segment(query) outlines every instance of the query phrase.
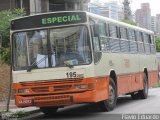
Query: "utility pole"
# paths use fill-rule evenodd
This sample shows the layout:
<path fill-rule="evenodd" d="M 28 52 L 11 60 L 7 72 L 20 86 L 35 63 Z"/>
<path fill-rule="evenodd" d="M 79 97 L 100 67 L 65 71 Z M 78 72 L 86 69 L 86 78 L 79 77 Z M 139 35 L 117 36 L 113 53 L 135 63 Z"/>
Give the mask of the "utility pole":
<path fill-rule="evenodd" d="M 132 17 L 131 13 L 131 10 L 129 4 L 130 6 L 131 0 L 123 0 L 124 10 L 124 19 L 129 20 L 130 20 L 132 19 L 131 15 Z"/>

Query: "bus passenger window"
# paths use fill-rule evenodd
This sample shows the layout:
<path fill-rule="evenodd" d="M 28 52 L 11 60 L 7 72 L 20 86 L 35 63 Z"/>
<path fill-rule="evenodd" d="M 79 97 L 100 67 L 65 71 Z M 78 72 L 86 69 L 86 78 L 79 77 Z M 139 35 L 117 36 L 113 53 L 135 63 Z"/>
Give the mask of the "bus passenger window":
<path fill-rule="evenodd" d="M 120 27 L 120 33 L 121 39 L 127 39 L 127 29 L 123 27 Z"/>
<path fill-rule="evenodd" d="M 143 40 L 142 32 L 136 32 L 137 40 L 138 45 L 138 49 L 139 53 L 144 53 L 145 52 Z"/>
<path fill-rule="evenodd" d="M 149 38 L 148 42 L 149 40 L 149 44 L 152 44 L 151 35 L 148 35 L 148 40 Z"/>
<path fill-rule="evenodd" d="M 98 24 L 99 30 L 99 36 L 106 36 L 106 31 L 107 33 L 106 28 L 106 24 L 104 23 L 100 23 Z"/>
<path fill-rule="evenodd" d="M 93 40 L 94 50 L 95 52 L 100 51 L 100 44 L 99 37 L 100 35 L 99 24 L 93 24 L 92 26 L 91 24 L 91 29 Z"/>
<path fill-rule="evenodd" d="M 100 36 L 99 37 L 101 46 L 101 50 L 104 51 L 109 51 L 110 50 L 109 45 L 109 41 L 107 36 L 108 34 L 108 25 L 105 24 L 107 23 L 99 23 L 99 28 L 100 34 L 99 32 Z"/>
<path fill-rule="evenodd" d="M 144 42 L 145 50 L 146 54 L 150 54 L 151 50 L 150 52 L 151 48 L 150 50 L 149 38 L 149 35 L 145 33 L 143 33 Z"/>
<path fill-rule="evenodd" d="M 128 29 L 128 34 L 130 42 L 131 41 L 136 41 L 134 30 Z"/>
<path fill-rule="evenodd" d="M 131 53 L 137 53 L 138 51 L 138 49 L 136 39 L 136 34 L 134 30 L 130 29 L 128 29 L 129 42 L 130 52 Z"/>
<path fill-rule="evenodd" d="M 100 41 L 100 29 L 99 31 L 100 27 L 99 29 L 99 24 L 93 24 L 89 27 L 91 27 L 92 36 L 93 42 L 94 56 L 94 63 L 96 63 L 100 60 L 102 55 L 101 50 Z M 102 35 L 103 33 L 104 32 L 101 33 Z"/>
<path fill-rule="evenodd" d="M 156 53 L 155 47 L 154 36 L 155 35 L 150 35 L 151 37 L 151 45 L 150 43 L 151 49 L 151 53 L 154 54 Z"/>
<path fill-rule="evenodd" d="M 120 52 L 120 42 L 118 36 L 118 27 L 114 25 L 110 24 L 109 25 L 109 34 L 110 36 L 109 41 L 110 47 L 112 52 Z"/>
<path fill-rule="evenodd" d="M 120 42 L 121 52 L 125 52 L 123 53 L 129 52 L 129 43 L 127 37 L 128 39 L 127 34 L 127 29 L 123 27 L 121 27 L 119 28 L 120 32 L 120 39 L 121 37 Z"/>
<path fill-rule="evenodd" d="M 113 25 L 109 25 L 109 31 L 110 37 L 114 38 L 118 38 L 118 31 L 117 26 Z"/>

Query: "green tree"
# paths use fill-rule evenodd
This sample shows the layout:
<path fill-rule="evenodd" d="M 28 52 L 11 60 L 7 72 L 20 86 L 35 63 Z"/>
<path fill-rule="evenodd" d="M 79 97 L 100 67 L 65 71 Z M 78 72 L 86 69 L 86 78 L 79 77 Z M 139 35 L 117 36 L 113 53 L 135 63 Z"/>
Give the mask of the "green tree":
<path fill-rule="evenodd" d="M 10 39 L 9 41 L 10 37 L 10 21 L 15 18 L 18 17 L 24 16 L 25 14 L 25 13 L 24 9 L 16 9 L 12 11 L 10 10 L 5 10 L 0 12 L 0 35 L 2 39 L 2 46 L 5 47 L 9 47 L 9 43 Z"/>
<path fill-rule="evenodd" d="M 159 52 L 160 52 L 160 36 L 157 36 L 156 39 L 155 43 L 156 41 L 156 51 Z"/>
<path fill-rule="evenodd" d="M 0 60 L 2 63 L 6 63 L 9 64 L 10 62 L 10 48 L 9 50 L 10 42 L 10 24 L 11 20 L 15 18 L 24 16 L 26 14 L 24 9 L 16 9 L 12 11 L 10 10 L 8 10 L 0 11 L 0 37 L 2 40 L 2 47 L 0 49 Z"/>
<path fill-rule="evenodd" d="M 136 26 L 136 22 L 135 22 L 132 20 L 123 19 L 122 21 L 121 19 L 122 22 L 127 23 L 131 25 L 132 25 Z"/>

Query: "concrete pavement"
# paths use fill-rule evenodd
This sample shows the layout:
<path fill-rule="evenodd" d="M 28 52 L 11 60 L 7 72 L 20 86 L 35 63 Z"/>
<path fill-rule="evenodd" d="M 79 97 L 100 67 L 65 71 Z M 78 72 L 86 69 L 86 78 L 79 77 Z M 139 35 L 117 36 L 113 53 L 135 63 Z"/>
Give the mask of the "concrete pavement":
<path fill-rule="evenodd" d="M 2 111 L 6 110 L 7 101 L 0 101 L 0 111 Z M 16 101 L 12 100 L 10 102 L 9 108 L 12 109 L 16 109 L 18 107 L 15 106 L 15 102 Z"/>
<path fill-rule="evenodd" d="M 9 112 L 4 112 L 6 111 L 6 107 L 7 103 L 6 101 L 0 101 L 0 120 L 2 119 L 3 120 L 3 119 L 7 120 L 11 118 L 11 116 L 14 116 L 12 115 L 19 113 L 17 112 L 22 112 L 24 114 L 28 114 L 32 113 L 39 112 L 39 108 L 34 107 L 30 107 L 20 108 L 16 107 L 15 102 L 14 100 L 11 100 L 9 106 Z"/>

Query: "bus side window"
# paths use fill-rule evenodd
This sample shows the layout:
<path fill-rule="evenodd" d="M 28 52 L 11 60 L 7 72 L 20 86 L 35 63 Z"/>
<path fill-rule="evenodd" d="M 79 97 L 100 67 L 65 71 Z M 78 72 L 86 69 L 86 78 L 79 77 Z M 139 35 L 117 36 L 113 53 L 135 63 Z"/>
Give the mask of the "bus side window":
<path fill-rule="evenodd" d="M 126 53 L 129 52 L 129 44 L 127 34 L 127 29 L 123 27 L 121 27 L 119 28 L 120 34 L 120 41 L 121 51 L 122 53 Z"/>
<path fill-rule="evenodd" d="M 127 37 L 127 29 L 123 27 L 118 28 L 120 29 L 120 37 L 121 39 L 125 39 L 126 41 Z"/>
<path fill-rule="evenodd" d="M 100 23 L 99 24 L 99 29 L 100 33 L 99 37 L 101 46 L 101 50 L 105 52 L 110 50 L 109 41 L 107 35 L 108 37 L 108 25 L 106 23 L 102 22 Z"/>
<path fill-rule="evenodd" d="M 93 42 L 94 51 L 97 52 L 101 50 L 100 47 L 99 34 L 99 28 L 98 24 L 93 24 L 92 26 L 91 24 L 91 29 Z"/>
<path fill-rule="evenodd" d="M 151 45 L 150 43 L 151 50 L 151 54 L 155 54 L 156 53 L 155 46 L 154 35 L 150 35 Z"/>
<path fill-rule="evenodd" d="M 138 49 L 139 53 L 144 53 L 145 52 L 143 40 L 142 32 L 136 32 L 138 45 Z"/>
<path fill-rule="evenodd" d="M 151 52 L 150 48 L 149 39 L 149 35 L 145 33 L 143 33 L 144 42 L 145 50 L 146 54 L 150 54 L 150 50 Z"/>
<path fill-rule="evenodd" d="M 99 25 L 97 24 L 91 24 L 90 28 L 91 27 L 92 38 L 93 40 L 94 57 L 94 63 L 96 63 L 100 60 L 102 55 L 101 51 L 100 40 L 99 35 L 100 37 Z"/>
<path fill-rule="evenodd" d="M 109 42 L 111 49 L 112 52 L 120 52 L 120 41 L 118 37 L 119 37 L 118 34 L 118 27 L 112 24 L 109 24 L 109 33 L 110 37 L 109 35 L 110 39 L 109 37 Z"/>
<path fill-rule="evenodd" d="M 138 51 L 136 39 L 135 31 L 132 29 L 128 29 L 129 39 L 130 52 L 133 53 L 137 53 Z"/>

